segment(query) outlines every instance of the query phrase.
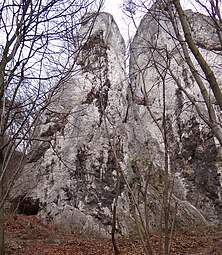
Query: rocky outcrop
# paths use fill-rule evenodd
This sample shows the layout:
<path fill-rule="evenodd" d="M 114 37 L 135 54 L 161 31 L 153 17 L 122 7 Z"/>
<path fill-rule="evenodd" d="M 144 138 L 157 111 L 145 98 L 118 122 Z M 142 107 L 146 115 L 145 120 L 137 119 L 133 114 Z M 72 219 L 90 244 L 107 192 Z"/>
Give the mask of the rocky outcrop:
<path fill-rule="evenodd" d="M 209 220 L 214 222 L 221 218 L 222 214 L 221 189 L 221 182 L 220 180 L 221 168 L 217 168 L 221 163 L 218 155 L 220 147 L 217 141 L 208 127 L 197 114 L 193 105 L 184 93 L 181 88 L 185 88 L 194 100 L 199 103 L 199 107 L 203 114 L 207 117 L 207 112 L 199 89 L 183 56 L 181 47 L 177 40 L 170 20 L 166 13 L 153 8 L 144 17 L 137 32 L 131 47 L 131 94 L 132 101 L 131 105 L 132 113 L 130 126 L 132 131 L 132 144 L 135 138 L 140 141 L 133 144 L 133 152 L 138 160 L 140 154 L 134 152 L 140 150 L 147 151 L 146 155 L 164 172 L 165 163 L 164 162 L 165 144 L 167 143 L 169 166 L 169 170 L 172 177 L 175 181 L 174 186 L 174 191 L 179 199 L 188 201 L 194 206 Z M 186 14 L 191 25 L 193 37 L 199 47 L 200 51 L 207 60 L 214 72 L 219 82 L 221 82 L 219 62 L 220 64 L 220 57 L 217 52 L 211 50 L 218 47 L 219 43 L 209 17 L 188 10 Z M 197 67 L 197 71 L 204 77 L 201 70 Z M 166 140 L 164 141 L 164 133 L 166 133 Z M 179 81 L 181 87 L 177 86 Z M 220 113 L 217 111 L 219 118 Z"/>
<path fill-rule="evenodd" d="M 38 141 L 29 157 L 29 162 L 25 169 L 25 173 L 21 177 L 21 183 L 16 189 L 16 194 L 21 193 L 34 199 L 40 198 L 41 210 L 39 214 L 72 231 L 104 235 L 109 232 L 112 224 L 112 209 L 116 191 L 116 162 L 115 157 L 123 161 L 126 156 L 125 148 L 126 132 L 123 122 L 125 111 L 127 85 L 125 71 L 125 46 L 124 41 L 112 16 L 103 12 L 99 16 L 91 15 L 86 16 L 80 35 L 82 43 L 82 50 L 78 56 L 76 69 L 70 76 L 69 80 L 63 84 L 59 91 L 53 98 L 52 103 L 41 118 L 38 130 Z M 122 199 L 122 210 L 127 210 L 128 204 Z M 119 191 L 124 192 L 122 183 Z M 111 149 L 115 147 L 115 155 Z"/>
<path fill-rule="evenodd" d="M 191 222 L 196 223 L 216 222 L 222 215 L 220 196 L 221 188 L 219 177 L 221 169 L 221 158 L 216 141 L 210 130 L 197 115 L 189 101 L 179 88 L 172 76 L 172 72 L 194 96 L 201 98 L 197 87 L 174 39 L 172 27 L 166 17 L 157 10 L 152 10 L 143 18 L 131 46 L 130 79 L 127 79 L 125 63 L 125 50 L 124 41 L 111 15 L 105 13 L 86 15 L 80 33 L 82 46 L 76 62 L 76 69 L 63 84 L 40 120 L 37 135 L 38 142 L 34 145 L 27 164 L 20 178 L 16 182 L 11 195 L 16 202 L 20 197 L 25 198 L 31 204 L 38 202 L 39 214 L 45 219 L 49 219 L 71 231 L 96 235 L 108 235 L 111 230 L 114 204 L 118 196 L 117 221 L 116 229 L 120 233 L 132 233 L 134 229 L 135 203 L 145 217 L 149 217 L 150 227 L 154 230 L 158 227 L 162 209 L 166 164 L 171 178 L 170 184 L 171 194 L 171 211 L 177 209 L 176 226 L 185 227 Z M 214 65 L 219 55 L 204 47 L 203 53 Z M 193 26 L 196 39 L 202 43 L 200 39 L 206 27 Z M 205 38 L 213 48 L 216 43 L 211 36 Z M 197 22 L 193 15 L 200 15 L 188 12 L 191 22 Z M 148 209 L 148 216 L 144 212 L 144 204 Z M 166 140 L 168 145 L 166 154 Z"/>

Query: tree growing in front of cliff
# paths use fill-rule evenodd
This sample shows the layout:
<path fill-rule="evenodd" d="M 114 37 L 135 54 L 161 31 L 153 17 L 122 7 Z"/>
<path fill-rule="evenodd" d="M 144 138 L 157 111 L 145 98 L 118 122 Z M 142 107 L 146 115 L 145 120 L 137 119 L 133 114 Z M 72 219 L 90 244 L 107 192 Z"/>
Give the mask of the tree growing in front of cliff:
<path fill-rule="evenodd" d="M 78 54 L 80 47 L 77 43 L 88 38 L 78 38 L 78 29 L 82 22 L 82 17 L 89 12 L 99 12 L 103 2 L 102 0 L 33 0 L 22 0 L 15 1 L 9 0 L 1 1 L 0 8 L 0 32 L 1 36 L 0 41 L 0 255 L 4 254 L 4 203 L 15 178 L 25 162 L 27 153 L 32 143 L 35 123 L 40 115 L 50 102 L 51 97 L 55 94 L 69 76 L 75 74 L 75 58 Z"/>
<path fill-rule="evenodd" d="M 172 153 L 168 143 L 171 138 L 171 131 L 167 125 L 180 119 L 180 115 L 194 109 L 199 117 L 209 128 L 222 146 L 222 127 L 220 121 L 221 117 L 221 113 L 222 94 L 220 82 L 220 73 L 221 67 L 220 58 L 222 46 L 221 33 L 221 1 L 213 0 L 206 1 L 196 0 L 195 2 L 197 10 L 202 9 L 207 15 L 198 15 L 200 27 L 194 27 L 194 21 L 192 24 L 192 13 L 189 11 L 185 12 L 182 8 L 182 1 L 178 0 L 168 1 L 169 0 L 146 1 L 134 0 L 134 8 L 143 14 L 147 12 L 149 16 L 155 23 L 155 32 L 151 33 L 150 40 L 141 38 L 141 55 L 148 52 L 146 62 L 139 63 L 140 54 L 136 55 L 134 62 L 138 68 L 134 73 L 130 73 L 132 79 L 138 80 L 140 84 L 139 98 L 132 94 L 134 100 L 140 100 L 139 104 L 143 104 L 147 109 L 147 114 L 151 117 L 158 128 L 161 132 L 165 146 L 165 175 L 164 179 L 165 185 L 165 199 L 163 199 L 163 216 L 165 217 L 163 230 L 165 238 L 164 254 L 170 254 L 170 246 L 171 232 L 164 227 L 168 227 L 170 198 L 171 191 L 167 166 Z M 169 83 L 174 84 L 177 92 L 178 102 L 178 109 L 174 120 L 170 119 L 170 113 L 168 117 L 164 107 L 171 104 L 172 98 L 166 98 Z M 164 114 L 157 117 L 157 106 L 152 106 L 152 102 L 159 103 L 152 97 L 152 93 L 159 93 L 163 99 L 161 106 Z M 205 42 L 198 34 L 204 25 L 208 26 L 208 34 L 213 38 L 206 38 Z M 161 32 L 163 31 L 167 34 L 166 38 L 172 43 L 171 47 L 163 38 Z M 146 73 L 152 72 L 155 79 L 146 80 Z M 208 51 L 214 54 L 214 60 L 210 59 L 210 54 L 205 54 Z M 192 92 L 191 83 L 196 85 L 197 90 Z M 133 18 L 133 14 L 131 11 L 129 17 Z M 131 94 L 136 93 L 133 87 Z M 184 104 L 182 98 L 187 98 Z M 191 6 L 195 1 L 190 1 Z"/>
<path fill-rule="evenodd" d="M 175 47 L 174 49 L 158 48 L 158 36 L 154 42 L 147 42 L 147 47 L 153 51 L 152 58 L 160 70 L 164 70 L 167 69 L 167 75 L 173 78 L 179 90 L 183 93 L 193 106 L 201 119 L 207 124 L 221 145 L 222 145 L 222 130 L 220 122 L 220 118 L 218 109 L 222 110 L 222 93 L 218 73 L 221 68 L 220 63 L 218 63 L 220 54 L 222 47 L 222 34 L 221 2 L 218 0 L 211 0 L 207 1 L 203 0 L 189 1 L 191 7 L 195 7 L 197 11 L 202 11 L 206 16 L 202 15 L 202 22 L 208 25 L 210 34 L 214 31 L 213 38 L 214 42 L 211 46 L 206 42 L 199 40 L 198 35 L 196 35 L 187 15 L 188 12 L 185 12 L 182 7 L 182 1 L 178 0 L 168 1 L 170 0 L 144 1 L 137 0 L 139 1 L 134 1 L 134 8 L 143 14 L 146 12 L 152 14 L 160 30 L 161 29 L 166 29 L 165 31 L 171 39 Z M 195 82 L 199 89 L 199 93 L 202 97 L 201 99 L 190 92 L 186 85 L 181 83 L 181 77 L 178 77 L 177 72 L 172 66 L 173 61 L 177 61 L 177 54 L 179 54 L 186 64 L 186 68 L 189 74 Z M 213 63 L 203 54 L 204 50 L 212 51 L 212 52 L 219 57 Z M 174 29 L 164 27 L 162 22 L 164 19 L 171 24 L 170 26 Z"/>

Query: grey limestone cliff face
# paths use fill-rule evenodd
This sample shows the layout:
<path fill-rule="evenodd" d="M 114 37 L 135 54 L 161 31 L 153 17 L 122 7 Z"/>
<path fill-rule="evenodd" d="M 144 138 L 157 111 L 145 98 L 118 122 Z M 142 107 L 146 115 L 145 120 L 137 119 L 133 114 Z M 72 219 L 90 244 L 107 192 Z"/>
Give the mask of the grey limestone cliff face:
<path fill-rule="evenodd" d="M 203 214 L 206 219 L 216 222 L 222 218 L 221 188 L 221 182 L 220 178 L 221 172 L 220 146 L 209 128 L 197 114 L 194 107 L 177 83 L 178 80 L 180 84 L 198 104 L 203 114 L 207 117 L 207 112 L 199 89 L 184 57 L 170 20 L 167 14 L 154 8 L 145 15 L 138 29 L 131 47 L 131 67 L 130 71 L 131 77 L 131 114 L 129 124 L 131 128 L 131 141 L 127 141 L 133 145 L 131 150 L 134 154 L 135 159 L 140 160 L 140 155 L 136 153 L 139 143 L 144 149 L 160 171 L 164 171 L 164 154 L 165 150 L 164 135 L 164 121 L 168 144 L 169 170 L 171 175 L 175 180 L 174 186 L 175 196 L 182 201 L 188 201 Z M 215 31 L 212 26 L 210 18 L 198 13 L 187 10 L 186 14 L 190 23 L 193 37 L 201 52 L 213 70 L 221 85 L 221 77 L 220 56 L 215 49 L 219 49 L 219 42 Z M 220 121 L 221 116 L 218 107 L 214 105 Z M 198 66 L 196 66 L 198 72 L 204 77 L 204 75 Z M 140 143 L 135 142 L 134 138 L 138 139 Z"/>
<path fill-rule="evenodd" d="M 53 219 L 55 223 L 72 231 L 96 235 L 106 235 L 110 230 L 112 223 L 112 209 L 116 191 L 116 162 L 115 157 L 123 161 L 126 156 L 125 142 L 126 138 L 126 130 L 122 121 L 124 117 L 127 86 L 125 71 L 125 43 L 111 14 L 101 13 L 97 16 L 92 14 L 85 17 L 80 33 L 82 49 L 77 59 L 77 71 L 73 72 L 57 93 L 52 99 L 52 103 L 41 118 L 38 133 L 38 138 L 44 141 L 37 143 L 29 157 L 29 161 L 18 183 L 18 190 L 15 185 L 14 192 L 23 194 L 34 199 L 39 199 L 41 210 L 39 214 L 44 218 Z M 128 206 L 123 197 L 121 218 Z M 121 181 L 120 190 L 123 194 L 123 185 Z M 115 147 L 115 155 L 111 149 Z"/>
<path fill-rule="evenodd" d="M 149 207 L 149 224 L 153 230 L 158 227 L 162 203 L 164 160 L 165 151 L 162 126 L 165 115 L 169 156 L 169 171 L 173 181 L 172 210 L 177 206 L 176 222 L 178 226 L 187 226 L 191 223 L 204 223 L 208 221 L 217 222 L 222 215 L 220 196 L 221 188 L 220 175 L 222 163 L 221 154 L 216 140 L 209 129 L 197 115 L 192 105 L 176 84 L 172 74 L 179 78 L 182 84 L 192 95 L 201 100 L 200 93 L 181 54 L 178 44 L 170 34 L 174 33 L 169 20 L 157 10 L 152 10 L 142 20 L 131 46 L 130 71 L 130 79 L 127 79 L 125 63 L 125 48 L 124 41 L 112 16 L 106 13 L 100 13 L 97 17 L 93 14 L 85 16 L 80 33 L 82 49 L 77 58 L 76 71 L 71 74 L 53 97 L 51 103 L 39 121 L 37 136 L 38 141 L 29 155 L 29 161 L 20 177 L 15 183 L 11 196 L 17 199 L 27 197 L 38 203 L 39 214 L 44 219 L 49 219 L 69 230 L 80 233 L 106 236 L 111 232 L 113 208 L 116 195 L 116 188 L 119 170 L 121 170 L 117 214 L 117 232 L 124 234 L 132 233 L 135 227 L 133 222 L 134 204 L 138 201 L 138 207 L 144 213 L 144 203 Z M 209 23 L 202 23 L 203 16 L 189 11 L 187 14 L 193 26 L 193 33 L 200 46 L 201 51 L 211 64 L 219 79 L 220 69 L 217 64 L 221 58 L 210 48 L 218 46 L 213 34 L 209 37 Z M 148 193 L 144 202 L 144 189 Z M 199 105 L 204 112 L 204 105 Z"/>

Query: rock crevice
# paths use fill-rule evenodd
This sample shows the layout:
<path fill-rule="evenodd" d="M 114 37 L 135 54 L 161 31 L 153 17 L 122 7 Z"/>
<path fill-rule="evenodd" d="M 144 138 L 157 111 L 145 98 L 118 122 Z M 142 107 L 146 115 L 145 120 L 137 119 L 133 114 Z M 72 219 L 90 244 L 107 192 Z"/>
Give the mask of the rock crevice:
<path fill-rule="evenodd" d="M 26 195 L 39 203 L 38 213 L 44 218 L 50 219 L 69 230 L 81 233 L 86 232 L 106 236 L 110 233 L 112 226 L 112 216 L 115 199 L 118 196 L 117 220 L 119 233 L 133 233 L 135 228 L 133 217 L 134 209 L 131 191 L 138 200 L 139 209 L 144 210 L 144 204 L 148 204 L 151 229 L 155 230 L 160 215 L 165 166 L 164 154 L 163 120 L 166 129 L 169 154 L 169 174 L 173 181 L 172 210 L 178 205 L 177 225 L 183 227 L 189 225 L 190 221 L 205 224 L 207 220 L 215 223 L 222 218 L 221 185 L 221 153 L 210 130 L 197 115 L 191 103 L 166 70 L 165 49 L 170 51 L 170 67 L 175 76 L 180 78 L 183 87 L 192 92 L 198 98 L 200 93 L 193 79 L 186 62 L 181 58 L 180 49 L 175 47 L 175 43 L 170 34 L 174 33 L 169 21 L 163 14 L 151 10 L 142 20 L 131 46 L 130 71 L 130 80 L 127 79 L 125 63 L 125 48 L 124 41 L 112 16 L 106 13 L 101 13 L 97 16 L 87 16 L 80 32 L 80 37 L 84 38 L 82 48 L 77 60 L 78 73 L 65 82 L 39 120 L 37 136 L 41 139 L 35 143 L 29 157 L 29 161 L 11 193 L 13 201 Z M 215 38 L 207 35 L 210 29 L 207 23 L 200 26 L 201 15 L 189 12 L 189 21 L 192 25 L 194 37 L 201 43 L 206 41 L 215 48 Z M 205 48 L 203 52 L 212 63 L 218 59 L 217 55 Z M 119 180 L 119 191 L 115 188 Z M 155 16 L 159 17 L 160 27 Z M 166 80 L 161 79 L 160 73 Z"/>

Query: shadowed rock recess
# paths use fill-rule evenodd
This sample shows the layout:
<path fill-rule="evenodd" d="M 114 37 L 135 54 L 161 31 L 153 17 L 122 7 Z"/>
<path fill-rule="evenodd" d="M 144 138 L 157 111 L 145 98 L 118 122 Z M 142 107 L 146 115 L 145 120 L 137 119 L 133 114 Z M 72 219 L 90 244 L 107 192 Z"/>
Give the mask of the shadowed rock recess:
<path fill-rule="evenodd" d="M 148 208 L 148 219 L 151 229 L 157 229 L 161 212 L 164 177 L 164 146 L 162 134 L 158 126 L 162 126 L 163 110 L 163 86 L 165 86 L 167 139 L 169 144 L 169 168 L 172 181 L 171 209 L 172 215 L 177 203 L 176 226 L 180 228 L 195 224 L 217 223 L 222 218 L 221 187 L 220 177 L 222 161 L 217 143 L 210 131 L 197 115 L 186 97 L 178 88 L 173 80 L 166 76 L 165 85 L 160 76 L 167 63 L 163 61 L 166 46 L 172 53 L 171 68 L 176 76 L 180 78 L 183 85 L 196 95 L 200 92 L 191 76 L 187 65 L 180 55 L 180 49 L 175 47 L 175 40 L 167 33 L 173 29 L 168 21 L 159 11 L 150 11 L 142 20 L 131 46 L 130 69 L 130 80 L 126 74 L 124 41 L 112 16 L 106 13 L 86 16 L 79 35 L 89 40 L 82 41 L 82 49 L 76 61 L 78 69 L 61 87 L 59 92 L 54 96 L 51 104 L 39 121 L 37 138 L 42 141 L 35 144 L 29 156 L 29 161 L 11 193 L 11 201 L 18 201 L 18 197 L 26 197 L 28 201 L 38 201 L 39 210 L 38 214 L 44 219 L 48 219 L 68 230 L 88 235 L 107 236 L 111 232 L 113 207 L 117 193 L 116 184 L 119 183 L 116 232 L 123 234 L 133 234 L 135 230 L 133 205 L 136 201 L 144 216 L 144 203 Z M 200 45 L 215 46 L 217 42 L 208 34 L 212 32 L 206 24 L 197 27 L 194 22 L 202 22 L 200 15 L 188 12 L 189 19 L 193 26 L 193 32 Z M 219 56 L 205 47 L 202 51 L 213 66 Z M 154 58 L 161 63 L 159 73 L 154 62 Z M 157 24 L 156 17 L 160 18 L 161 26 Z M 154 52 L 153 44 L 159 50 Z M 216 76 L 220 70 L 215 69 Z"/>

